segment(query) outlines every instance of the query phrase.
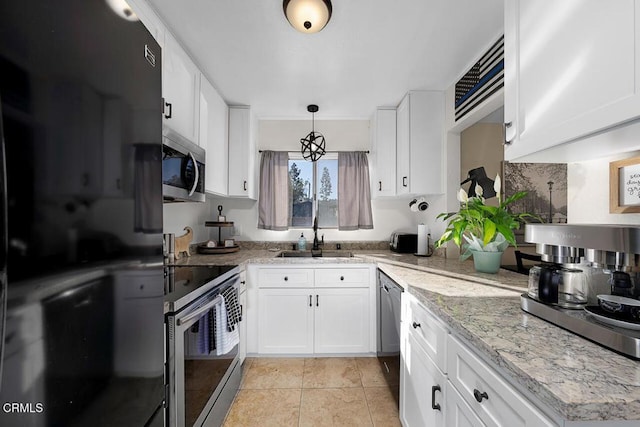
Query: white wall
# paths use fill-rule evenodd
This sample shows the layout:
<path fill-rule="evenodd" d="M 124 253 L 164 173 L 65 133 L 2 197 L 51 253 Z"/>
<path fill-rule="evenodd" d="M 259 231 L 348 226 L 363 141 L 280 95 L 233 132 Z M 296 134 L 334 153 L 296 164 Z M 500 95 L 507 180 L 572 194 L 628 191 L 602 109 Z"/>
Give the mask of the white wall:
<path fill-rule="evenodd" d="M 212 211 L 213 206 L 208 196 L 206 203 L 191 202 L 163 203 L 163 233 L 174 233 L 177 237 L 185 234 L 184 228 L 188 226 L 193 229 L 194 235 L 192 242 L 193 244 L 209 240 L 213 229 L 204 226 L 205 221 L 215 220 Z M 217 209 L 214 216 L 217 220 Z M 217 229 L 215 229 L 216 236 L 217 238 Z"/>
<path fill-rule="evenodd" d="M 639 156 L 640 152 L 632 152 L 624 154 L 603 158 L 596 160 L 568 164 L 568 223 L 616 224 L 640 224 L 640 214 L 635 213 L 629 214 L 609 214 L 609 162 Z M 606 139 L 607 135 L 598 136 Z"/>
<path fill-rule="evenodd" d="M 336 229 L 320 229 L 319 237 L 324 233 L 325 240 L 334 242 L 349 241 L 376 241 L 387 240 L 392 232 L 396 230 L 416 231 L 419 223 L 433 224 L 437 214 L 443 211 L 445 199 L 441 196 L 427 198 L 431 208 L 424 212 L 411 212 L 408 205 L 410 199 L 373 199 L 372 206 L 374 229 L 370 230 L 340 231 Z M 251 241 L 296 241 L 303 231 L 308 240 L 312 235 L 311 228 L 282 231 L 261 230 L 257 228 L 257 202 L 249 200 L 216 197 L 211 199 L 212 213 L 219 204 L 223 205 L 225 216 L 236 224 L 235 237 L 240 240 Z M 325 137 L 328 151 L 365 151 L 371 149 L 370 120 L 315 120 L 315 130 L 322 133 Z M 299 151 L 300 146 L 299 140 L 311 130 L 311 120 L 261 120 L 259 126 L 257 149 L 262 150 Z M 165 210 L 165 218 L 172 217 L 175 213 Z M 256 161 L 256 168 L 259 169 L 260 162 Z"/>

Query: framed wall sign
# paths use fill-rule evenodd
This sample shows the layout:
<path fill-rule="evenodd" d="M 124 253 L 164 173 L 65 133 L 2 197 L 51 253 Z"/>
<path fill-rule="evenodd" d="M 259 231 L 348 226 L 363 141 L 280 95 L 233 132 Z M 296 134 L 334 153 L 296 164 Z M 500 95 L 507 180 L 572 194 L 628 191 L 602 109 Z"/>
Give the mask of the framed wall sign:
<path fill-rule="evenodd" d="M 610 182 L 610 213 L 640 213 L 640 157 L 636 157 L 617 161 L 610 162 L 610 172 L 609 176 Z"/>

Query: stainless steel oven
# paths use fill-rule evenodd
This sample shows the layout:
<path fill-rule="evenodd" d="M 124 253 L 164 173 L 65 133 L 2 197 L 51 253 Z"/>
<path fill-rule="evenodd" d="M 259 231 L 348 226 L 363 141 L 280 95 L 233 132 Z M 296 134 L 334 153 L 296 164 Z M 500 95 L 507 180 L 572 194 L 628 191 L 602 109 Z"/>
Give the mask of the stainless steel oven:
<path fill-rule="evenodd" d="M 234 330 L 230 331 L 227 320 L 232 316 L 227 315 L 233 293 L 237 296 L 239 285 L 238 268 L 218 270 L 206 267 L 172 267 L 169 280 L 175 297 L 165 304 L 167 336 L 167 382 L 168 390 L 166 414 L 167 425 L 176 427 L 191 426 L 220 426 L 239 387 L 242 369 L 238 353 L 239 341 L 239 324 L 232 325 Z M 203 269 L 210 274 L 220 275 L 202 285 L 197 278 Z M 242 316 L 239 304 L 235 314 Z"/>

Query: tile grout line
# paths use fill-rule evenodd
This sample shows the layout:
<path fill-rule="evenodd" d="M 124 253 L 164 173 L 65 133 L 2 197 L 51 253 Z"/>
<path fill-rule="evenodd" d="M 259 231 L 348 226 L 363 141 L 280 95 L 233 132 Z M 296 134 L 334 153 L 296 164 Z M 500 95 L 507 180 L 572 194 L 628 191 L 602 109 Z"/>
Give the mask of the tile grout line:
<path fill-rule="evenodd" d="M 367 410 L 369 414 L 369 418 L 372 426 L 375 426 L 369 403 L 364 386 L 363 378 L 363 374 L 358 363 L 357 364 L 357 360 L 355 360 L 356 364 L 356 368 L 358 372 L 359 375 L 363 393 L 366 406 L 367 406 Z"/>

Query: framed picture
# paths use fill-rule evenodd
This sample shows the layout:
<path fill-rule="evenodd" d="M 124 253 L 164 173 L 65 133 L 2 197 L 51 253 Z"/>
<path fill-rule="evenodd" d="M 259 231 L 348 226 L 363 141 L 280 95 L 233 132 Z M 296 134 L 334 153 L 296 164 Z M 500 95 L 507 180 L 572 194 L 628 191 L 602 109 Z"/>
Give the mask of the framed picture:
<path fill-rule="evenodd" d="M 520 191 L 527 191 L 527 196 L 511 205 L 511 211 L 516 212 L 529 212 L 538 216 L 546 223 L 567 223 L 567 165 L 556 163 L 511 163 L 504 161 L 503 166 L 503 197 L 506 198 Z"/>
<path fill-rule="evenodd" d="M 632 158 L 610 162 L 610 172 L 609 176 L 610 184 L 610 198 L 609 196 L 610 213 L 640 213 L 640 156 Z"/>

